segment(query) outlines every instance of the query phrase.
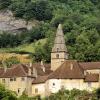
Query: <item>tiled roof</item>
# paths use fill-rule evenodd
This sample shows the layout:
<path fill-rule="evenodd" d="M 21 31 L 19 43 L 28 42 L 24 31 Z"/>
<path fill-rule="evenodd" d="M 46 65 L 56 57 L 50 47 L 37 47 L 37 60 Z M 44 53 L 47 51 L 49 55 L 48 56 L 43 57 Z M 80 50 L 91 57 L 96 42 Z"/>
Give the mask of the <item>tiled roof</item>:
<path fill-rule="evenodd" d="M 84 77 L 83 71 L 84 72 L 82 68 L 80 66 L 77 61 L 73 60 L 68 60 L 66 61 L 56 70 L 48 76 L 48 79 L 83 79 Z"/>
<path fill-rule="evenodd" d="M 99 80 L 99 74 L 94 74 L 90 73 L 92 74 L 87 73 L 85 78 L 85 82 L 98 82 Z"/>
<path fill-rule="evenodd" d="M 4 72 L 4 68 L 0 68 L 0 76 L 2 76 Z"/>
<path fill-rule="evenodd" d="M 47 81 L 48 76 L 38 76 L 37 78 L 33 80 L 32 84 L 36 84 L 45 83 L 46 79 Z"/>
<path fill-rule="evenodd" d="M 31 65 L 17 64 L 15 66 L 14 64 L 11 68 L 7 68 L 6 71 L 7 72 L 4 72 L 4 68 L 0 68 L 0 77 L 6 77 L 4 78 L 11 77 L 19 77 L 28 76 L 29 66 Z M 50 64 L 44 64 L 45 69 L 45 73 L 43 70 L 40 63 L 36 63 L 31 66 L 31 70 L 33 70 L 33 68 L 36 68 L 37 72 L 37 75 L 41 76 L 46 75 L 52 72 L 50 69 Z"/>
<path fill-rule="evenodd" d="M 5 72 L 0 76 L 3 77 L 7 78 L 10 77 L 21 77 L 29 75 L 28 74 L 28 69 L 25 65 L 21 64 L 16 64 L 18 65 L 13 65 L 12 67 L 7 69 L 6 72 Z"/>
<path fill-rule="evenodd" d="M 81 67 L 85 70 L 100 69 L 100 62 L 81 62 L 79 63 Z"/>
<path fill-rule="evenodd" d="M 44 64 L 45 72 L 44 72 L 42 68 L 41 63 L 35 63 L 31 66 L 35 68 L 36 68 L 37 72 L 38 75 L 43 76 L 51 73 L 52 72 L 51 69 L 51 65 L 49 64 Z"/>

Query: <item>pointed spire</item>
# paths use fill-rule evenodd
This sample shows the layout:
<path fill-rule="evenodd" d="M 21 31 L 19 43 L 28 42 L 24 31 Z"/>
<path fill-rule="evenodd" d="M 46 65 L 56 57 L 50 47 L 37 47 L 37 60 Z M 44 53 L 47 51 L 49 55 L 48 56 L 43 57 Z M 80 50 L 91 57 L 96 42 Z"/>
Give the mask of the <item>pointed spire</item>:
<path fill-rule="evenodd" d="M 59 24 L 57 30 L 56 37 L 55 38 L 54 47 L 52 48 L 52 52 L 67 52 L 67 51 L 65 43 L 63 31 L 62 26 L 63 25 Z"/>
<path fill-rule="evenodd" d="M 59 24 L 57 30 L 56 36 L 64 36 L 62 26 L 62 24 Z"/>

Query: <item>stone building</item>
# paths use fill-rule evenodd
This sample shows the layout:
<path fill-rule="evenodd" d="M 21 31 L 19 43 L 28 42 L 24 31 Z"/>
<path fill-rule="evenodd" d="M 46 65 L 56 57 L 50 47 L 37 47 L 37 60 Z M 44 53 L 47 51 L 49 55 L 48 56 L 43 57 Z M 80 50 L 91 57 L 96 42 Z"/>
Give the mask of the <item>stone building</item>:
<path fill-rule="evenodd" d="M 52 94 L 50 93 L 55 93 L 59 91 L 62 87 L 63 88 L 70 90 L 74 88 L 82 90 L 85 90 L 92 91 L 92 90 L 97 88 L 100 87 L 100 62 L 81 62 L 74 60 L 68 60 L 68 51 L 65 44 L 64 36 L 61 23 L 59 24 L 56 35 L 53 48 L 52 47 L 51 58 L 51 70 L 53 70 L 54 71 L 47 75 L 42 77 L 37 77 L 34 81 L 33 79 L 32 85 L 33 89 L 32 87 L 32 95 L 39 95 L 46 96 Z M 40 91 L 41 89 L 45 91 L 42 92 Z M 41 84 L 42 86 L 40 89 Z M 36 92 L 34 91 L 35 89 L 36 91 Z"/>
<path fill-rule="evenodd" d="M 59 24 L 56 35 L 53 48 L 52 47 L 51 56 L 51 64 L 44 64 L 43 62 L 39 63 L 29 64 L 22 64 L 14 65 L 10 68 L 0 68 L 0 83 L 4 84 L 6 87 L 7 88 L 11 90 L 16 92 L 18 95 L 19 96 L 24 92 L 25 92 L 30 96 L 37 96 L 35 95 L 47 96 L 51 94 L 51 93 L 55 93 L 59 91 L 60 89 L 64 88 L 70 90 L 74 88 L 82 90 L 86 90 L 91 91 L 99 87 L 100 87 L 100 62 L 81 62 L 74 60 L 69 60 L 68 57 L 68 51 L 65 44 L 64 36 L 61 23 Z"/>

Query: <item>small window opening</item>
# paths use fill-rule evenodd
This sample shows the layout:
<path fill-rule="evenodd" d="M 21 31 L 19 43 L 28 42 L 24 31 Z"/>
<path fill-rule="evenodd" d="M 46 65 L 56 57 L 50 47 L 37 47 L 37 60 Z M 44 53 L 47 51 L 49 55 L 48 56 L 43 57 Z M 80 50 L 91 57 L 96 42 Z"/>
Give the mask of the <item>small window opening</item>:
<path fill-rule="evenodd" d="M 59 50 L 59 48 L 57 48 L 57 53 Z"/>
<path fill-rule="evenodd" d="M 35 93 L 38 93 L 38 89 L 36 87 L 35 89 Z"/>
<path fill-rule="evenodd" d="M 53 83 L 53 86 L 55 86 L 55 83 Z"/>
<path fill-rule="evenodd" d="M 26 79 L 23 77 L 20 79 L 23 81 Z"/>
<path fill-rule="evenodd" d="M 56 54 L 56 58 L 59 58 L 59 54 Z"/>
<path fill-rule="evenodd" d="M 2 82 L 5 83 L 5 79 L 2 79 Z"/>
<path fill-rule="evenodd" d="M 20 88 L 18 88 L 18 93 L 20 93 Z"/>

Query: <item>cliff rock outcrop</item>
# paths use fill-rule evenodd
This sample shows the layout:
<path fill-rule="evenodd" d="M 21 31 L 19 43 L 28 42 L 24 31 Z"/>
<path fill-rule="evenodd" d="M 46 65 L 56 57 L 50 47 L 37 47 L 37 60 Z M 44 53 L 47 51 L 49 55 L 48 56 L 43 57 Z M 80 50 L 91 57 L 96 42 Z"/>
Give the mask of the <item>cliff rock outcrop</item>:
<path fill-rule="evenodd" d="M 27 23 L 24 19 L 15 19 L 17 18 L 13 17 L 13 13 L 11 11 L 7 10 L 2 10 L 4 11 L 0 11 L 0 31 L 4 31 L 16 33 L 19 32 L 26 30 L 28 30 L 33 29 L 31 28 L 35 26 L 37 22 L 36 21 L 32 22 L 32 21 Z"/>

